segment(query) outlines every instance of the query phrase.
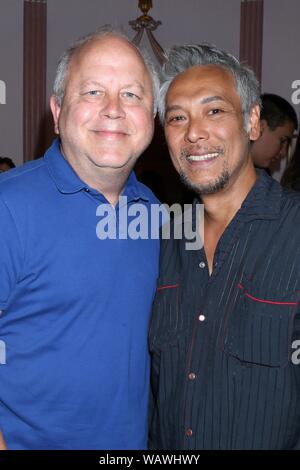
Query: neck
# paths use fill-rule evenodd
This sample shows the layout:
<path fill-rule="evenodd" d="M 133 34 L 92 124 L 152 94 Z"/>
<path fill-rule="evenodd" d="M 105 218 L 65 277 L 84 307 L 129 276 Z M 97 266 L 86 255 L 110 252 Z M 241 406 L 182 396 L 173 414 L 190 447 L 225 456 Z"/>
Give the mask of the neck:
<path fill-rule="evenodd" d="M 120 195 L 125 187 L 127 179 L 129 175 L 127 171 L 125 175 L 118 171 L 118 174 L 112 174 L 111 171 L 104 172 L 102 168 L 90 178 L 86 175 L 79 175 L 82 180 L 92 188 L 96 190 L 103 195 L 112 206 L 116 206 Z"/>
<path fill-rule="evenodd" d="M 87 168 L 81 164 L 81 162 L 77 160 L 70 160 L 66 155 L 61 147 L 61 153 L 71 166 L 80 179 L 90 187 L 96 190 L 103 195 L 112 206 L 116 206 L 120 195 L 125 187 L 131 169 L 125 168 L 104 168 L 95 166 L 91 168 Z"/>
<path fill-rule="evenodd" d="M 238 170 L 238 174 L 235 180 L 231 181 L 227 187 L 215 194 L 205 195 L 201 198 L 204 204 L 204 248 L 208 264 L 209 273 L 211 274 L 213 269 L 213 262 L 215 250 L 219 240 L 232 219 L 240 208 L 243 202 L 256 180 L 256 174 L 252 162 L 242 170 Z"/>
<path fill-rule="evenodd" d="M 247 165 L 239 174 L 235 179 L 235 180 L 222 190 L 215 194 L 205 195 L 201 198 L 204 204 L 205 223 L 209 225 L 213 225 L 217 228 L 218 226 L 221 233 L 231 221 L 240 208 L 243 202 L 256 181 L 256 175 L 255 168 L 250 160 Z"/>
<path fill-rule="evenodd" d="M 120 195 L 125 187 L 127 179 L 129 175 L 129 171 L 117 169 L 111 169 L 95 167 L 94 173 L 92 175 L 87 173 L 88 172 L 81 171 L 81 168 L 77 168 L 76 165 L 71 165 L 77 174 L 87 185 L 96 190 L 103 195 L 112 206 L 116 206 Z"/>

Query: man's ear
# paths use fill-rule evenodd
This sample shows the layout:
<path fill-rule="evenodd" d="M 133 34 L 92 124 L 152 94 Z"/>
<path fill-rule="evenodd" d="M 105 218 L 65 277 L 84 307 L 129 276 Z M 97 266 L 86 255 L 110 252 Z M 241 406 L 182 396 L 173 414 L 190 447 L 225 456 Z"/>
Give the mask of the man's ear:
<path fill-rule="evenodd" d="M 260 137 L 261 133 L 260 109 L 259 105 L 254 105 L 256 106 L 253 106 L 250 112 L 249 125 L 250 130 L 249 131 L 249 136 L 250 140 L 254 141 L 258 139 Z"/>
<path fill-rule="evenodd" d="M 58 125 L 61 108 L 57 101 L 56 97 L 53 94 L 50 99 L 50 106 L 54 122 L 54 132 L 57 134 L 59 134 L 59 125 Z"/>
<path fill-rule="evenodd" d="M 260 122 L 260 136 L 262 136 L 268 126 L 268 124 L 266 120 L 265 119 L 261 119 Z"/>

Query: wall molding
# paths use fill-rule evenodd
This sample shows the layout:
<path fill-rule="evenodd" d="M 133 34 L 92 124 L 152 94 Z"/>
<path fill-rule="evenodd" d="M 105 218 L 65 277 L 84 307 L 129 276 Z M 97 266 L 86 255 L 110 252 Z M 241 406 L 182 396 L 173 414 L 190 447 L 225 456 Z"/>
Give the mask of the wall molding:
<path fill-rule="evenodd" d="M 24 162 L 31 160 L 41 155 L 44 151 L 44 118 L 46 111 L 46 81 L 47 59 L 47 0 L 24 0 L 24 39 L 23 62 L 23 144 L 24 152 L 23 156 Z"/>
<path fill-rule="evenodd" d="M 264 4 L 263 0 L 242 0 L 241 5 L 240 32 L 240 61 L 250 66 L 254 71 L 260 83 L 261 83 L 262 73 L 262 61 L 263 39 L 263 24 Z"/>

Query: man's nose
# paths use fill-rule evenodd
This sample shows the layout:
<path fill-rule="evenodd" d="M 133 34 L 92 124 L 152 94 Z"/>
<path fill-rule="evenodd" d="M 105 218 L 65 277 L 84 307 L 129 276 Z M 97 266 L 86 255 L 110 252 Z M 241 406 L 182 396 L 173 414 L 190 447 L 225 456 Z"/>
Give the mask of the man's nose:
<path fill-rule="evenodd" d="M 119 96 L 117 95 L 107 95 L 105 99 L 104 105 L 100 112 L 101 115 L 111 119 L 117 119 L 124 118 L 125 116 L 125 112 L 122 106 L 122 104 Z"/>
<path fill-rule="evenodd" d="M 199 140 L 207 140 L 209 136 L 209 133 L 203 121 L 199 119 L 192 119 L 188 124 L 186 131 L 185 137 L 185 141 L 192 143 L 196 143 Z"/>

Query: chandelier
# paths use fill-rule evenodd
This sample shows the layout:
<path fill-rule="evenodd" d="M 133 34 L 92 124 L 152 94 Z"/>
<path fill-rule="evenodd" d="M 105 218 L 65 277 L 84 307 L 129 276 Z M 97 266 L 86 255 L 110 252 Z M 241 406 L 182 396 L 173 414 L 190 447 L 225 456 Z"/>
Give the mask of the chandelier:
<path fill-rule="evenodd" d="M 161 21 L 157 21 L 152 18 L 148 13 L 152 6 L 152 0 L 139 0 L 138 6 L 142 13 L 136 20 L 129 21 L 129 24 L 136 33 L 132 41 L 135 45 L 139 45 L 143 36 L 144 32 L 146 32 L 150 45 L 157 60 L 162 65 L 164 61 L 164 50 L 157 41 L 154 36 L 153 33 L 161 23 Z"/>

